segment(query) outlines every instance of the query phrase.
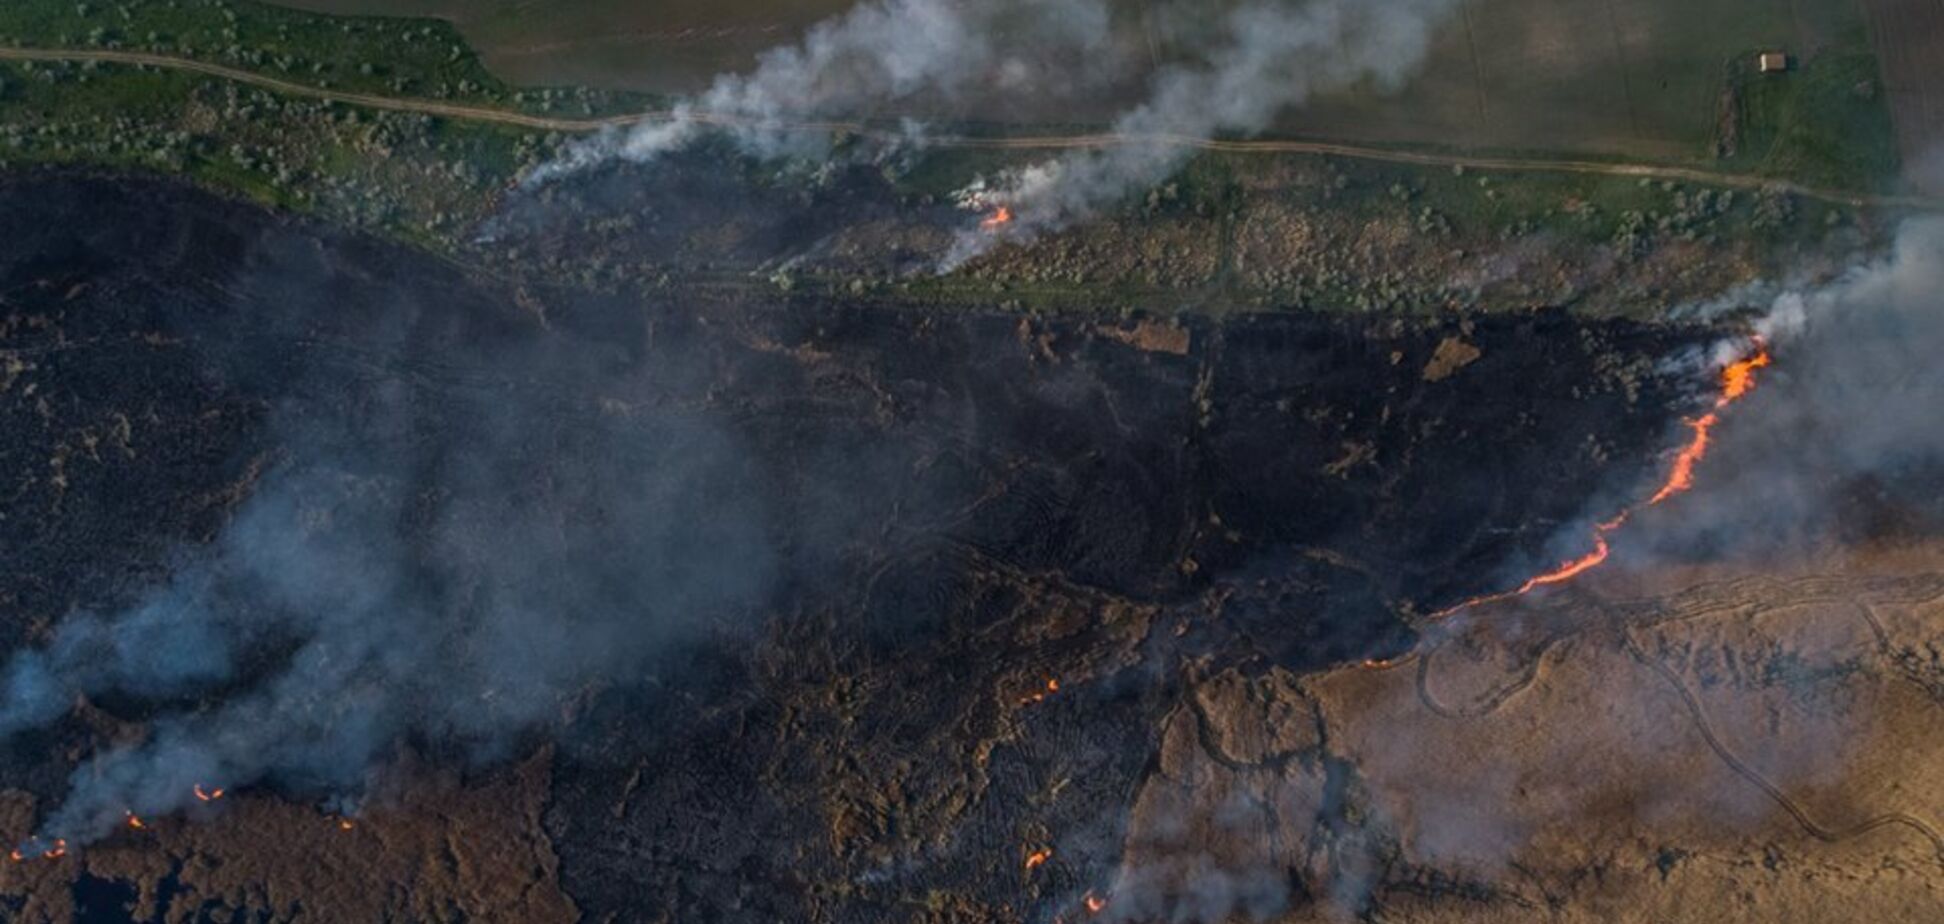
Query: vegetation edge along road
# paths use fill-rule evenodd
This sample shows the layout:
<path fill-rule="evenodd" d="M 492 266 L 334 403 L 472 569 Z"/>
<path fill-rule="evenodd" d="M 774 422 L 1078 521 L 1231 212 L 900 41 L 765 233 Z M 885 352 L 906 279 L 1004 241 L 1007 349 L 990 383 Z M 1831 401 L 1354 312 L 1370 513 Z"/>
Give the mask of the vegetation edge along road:
<path fill-rule="evenodd" d="M 930 147 L 1005 150 L 1069 150 L 1140 145 L 1170 145 L 1220 153 L 1318 155 L 1431 167 L 1583 174 L 1684 182 L 1747 189 L 1773 189 L 1822 201 L 1857 207 L 1881 207 L 1944 211 L 1944 197 L 1867 193 L 1810 186 L 1772 177 L 1668 165 L 1534 157 L 1485 156 L 1415 151 L 1330 142 L 1274 139 L 1234 140 L 1163 134 L 1136 135 L 1109 133 L 999 137 L 951 135 L 927 136 L 924 143 Z M 665 109 L 629 115 L 582 119 L 548 117 L 495 108 L 330 89 L 276 78 L 252 71 L 177 56 L 113 50 L 0 47 L 0 61 L 51 63 L 103 63 L 153 67 L 198 73 L 288 94 L 371 108 L 577 134 L 582 134 L 647 122 L 686 118 L 708 124 L 729 126 L 759 124 L 774 130 L 834 133 L 890 139 L 904 136 L 852 121 L 787 121 L 781 123 L 708 113 L 677 114 Z"/>

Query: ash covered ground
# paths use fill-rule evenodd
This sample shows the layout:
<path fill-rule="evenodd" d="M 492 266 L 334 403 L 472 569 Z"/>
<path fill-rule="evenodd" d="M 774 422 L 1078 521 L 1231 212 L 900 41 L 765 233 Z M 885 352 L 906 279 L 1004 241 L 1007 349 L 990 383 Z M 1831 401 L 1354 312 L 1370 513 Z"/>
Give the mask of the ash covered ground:
<path fill-rule="evenodd" d="M 1893 914 L 1935 907 L 1925 778 L 1889 785 L 1895 811 L 1762 798 L 1762 757 L 1721 766 L 1734 734 L 1669 732 L 1671 719 L 1604 726 L 1599 703 L 1658 695 L 1640 715 L 1684 715 L 1659 670 L 1769 677 L 1784 694 L 1865 676 L 1872 656 L 1904 691 L 1868 713 L 1907 748 L 1936 706 L 1936 576 L 1894 555 L 1862 577 L 1715 576 L 1612 595 L 1562 593 L 1505 631 L 1427 616 L 1553 560 L 1563 531 L 1654 470 L 1695 390 L 1690 359 L 1723 331 L 1538 313 L 1421 320 L 1276 311 L 1222 318 L 1099 317 L 853 304 L 697 284 L 643 299 L 504 278 L 159 182 L 42 173 L 0 180 L 0 483 L 6 491 L 0 641 L 59 670 L 10 669 L 0 834 L 69 838 L 70 852 L 0 867 L 0 898 L 18 920 L 1082 921 L 1599 917 L 1619 891 L 1700 875 L 1674 903 L 1731 894 L 1742 856 L 1784 856 L 1764 873 L 1897 878 Z M 1700 644 L 1669 639 L 1671 614 L 1758 614 L 1843 598 L 1883 608 L 1850 657 L 1723 666 Z M 1865 517 L 1864 532 L 1928 536 L 1927 523 Z M 1639 793 L 1699 774 L 1690 802 Z M 1569 800 L 1558 788 L 1589 773 L 1619 773 Z M 1794 859 L 1799 840 L 1863 853 Z M 1594 819 L 1579 841 L 1549 831 Z"/>

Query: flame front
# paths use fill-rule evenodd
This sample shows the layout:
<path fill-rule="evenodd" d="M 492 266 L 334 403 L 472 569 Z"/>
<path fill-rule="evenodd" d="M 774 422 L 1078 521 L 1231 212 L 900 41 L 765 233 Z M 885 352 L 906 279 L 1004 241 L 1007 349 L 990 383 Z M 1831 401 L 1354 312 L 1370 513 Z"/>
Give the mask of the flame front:
<path fill-rule="evenodd" d="M 1093 892 L 1089 890 L 1086 894 L 1083 900 L 1084 906 L 1089 914 L 1098 914 L 1106 908 L 1107 902 L 1105 898 L 1097 895 Z"/>
<path fill-rule="evenodd" d="M 993 230 L 1009 223 L 1014 219 L 1012 213 L 1008 206 L 1001 205 L 996 207 L 994 211 L 980 222 L 980 229 L 988 231 Z"/>
<path fill-rule="evenodd" d="M 1052 855 L 1052 849 L 1043 847 L 1032 851 L 1025 859 L 1024 866 L 1025 870 L 1033 870 L 1047 862 Z"/>
<path fill-rule="evenodd" d="M 211 802 L 222 798 L 226 791 L 221 787 L 205 789 L 203 785 L 198 783 L 193 786 L 193 792 L 197 799 L 204 802 Z"/>
<path fill-rule="evenodd" d="M 1721 371 L 1719 390 L 1711 409 L 1707 413 L 1685 422 L 1691 433 L 1690 440 L 1678 450 L 1666 478 L 1642 506 L 1654 506 L 1693 489 L 1695 468 L 1708 452 L 1714 427 L 1719 423 L 1721 410 L 1752 392 L 1756 383 L 1755 372 L 1772 364 L 1772 359 L 1764 341 L 1756 337 L 1752 354 L 1728 365 Z M 1433 618 L 1441 618 L 1473 606 L 1521 596 L 1542 587 L 1568 582 L 1604 563 L 1612 553 L 1608 536 L 1627 523 L 1636 508 L 1625 508 L 1608 520 L 1593 527 L 1593 549 L 1585 554 L 1532 577 L 1515 589 L 1472 598 L 1433 614 Z"/>
<path fill-rule="evenodd" d="M 125 812 L 127 826 L 138 830 L 146 827 L 145 823 L 131 811 Z"/>

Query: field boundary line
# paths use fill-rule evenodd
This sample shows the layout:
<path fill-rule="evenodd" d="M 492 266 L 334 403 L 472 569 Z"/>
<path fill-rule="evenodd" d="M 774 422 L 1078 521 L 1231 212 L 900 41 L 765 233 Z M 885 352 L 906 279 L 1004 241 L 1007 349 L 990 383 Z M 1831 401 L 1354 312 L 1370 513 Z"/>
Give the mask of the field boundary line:
<path fill-rule="evenodd" d="M 939 135 L 925 137 L 921 144 L 938 148 L 1057 151 L 1142 146 L 1187 148 L 1217 153 L 1317 155 L 1395 164 L 1512 172 L 1545 172 L 1659 180 L 1754 190 L 1770 190 L 1841 205 L 1944 211 L 1944 198 L 1918 195 L 1867 193 L 1810 186 L 1776 178 L 1682 166 L 1562 158 L 1473 155 L 1419 151 L 1344 143 L 1285 139 L 1234 140 L 1165 133 L 1101 133 L 991 137 Z M 52 63 L 93 62 L 143 66 L 197 73 L 293 95 L 370 108 L 574 134 L 594 133 L 649 122 L 684 120 L 721 127 L 756 126 L 775 131 L 842 134 L 888 140 L 905 140 L 907 136 L 856 121 L 776 121 L 710 113 L 655 110 L 631 115 L 581 119 L 540 116 L 499 108 L 331 89 L 277 78 L 252 71 L 175 56 L 111 50 L 47 49 L 0 46 L 0 61 Z"/>

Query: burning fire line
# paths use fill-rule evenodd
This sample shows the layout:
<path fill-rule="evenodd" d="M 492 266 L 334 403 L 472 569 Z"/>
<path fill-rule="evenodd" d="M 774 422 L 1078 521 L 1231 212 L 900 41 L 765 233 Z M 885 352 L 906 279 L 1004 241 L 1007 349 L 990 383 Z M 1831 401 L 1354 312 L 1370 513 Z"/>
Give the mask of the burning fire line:
<path fill-rule="evenodd" d="M 980 229 L 986 231 L 991 231 L 1007 224 L 1013 220 L 1012 212 L 1007 206 L 1001 205 L 996 207 L 994 211 L 980 222 Z"/>
<path fill-rule="evenodd" d="M 226 790 L 220 787 L 205 789 L 201 783 L 193 785 L 193 792 L 197 799 L 203 802 L 211 802 L 221 799 L 225 794 Z"/>
<path fill-rule="evenodd" d="M 1677 453 L 1667 477 L 1660 486 L 1641 506 L 1656 506 L 1693 488 L 1695 468 L 1708 452 L 1713 428 L 1720 422 L 1720 411 L 1749 394 L 1755 387 L 1755 372 L 1770 365 L 1772 358 L 1764 342 L 1756 337 L 1753 354 L 1727 365 L 1720 374 L 1720 389 L 1710 411 L 1685 422 L 1692 435 Z M 1592 528 L 1593 549 L 1582 556 L 1562 563 L 1553 569 L 1533 576 L 1515 589 L 1474 597 L 1432 614 L 1432 619 L 1442 618 L 1471 607 L 1518 597 L 1542 587 L 1568 582 L 1604 563 L 1612 553 L 1608 536 L 1626 524 L 1637 507 L 1628 507 Z"/>
<path fill-rule="evenodd" d="M 1053 854 L 1052 848 L 1042 847 L 1031 852 L 1025 859 L 1024 868 L 1029 871 L 1037 868 L 1047 862 Z"/>

